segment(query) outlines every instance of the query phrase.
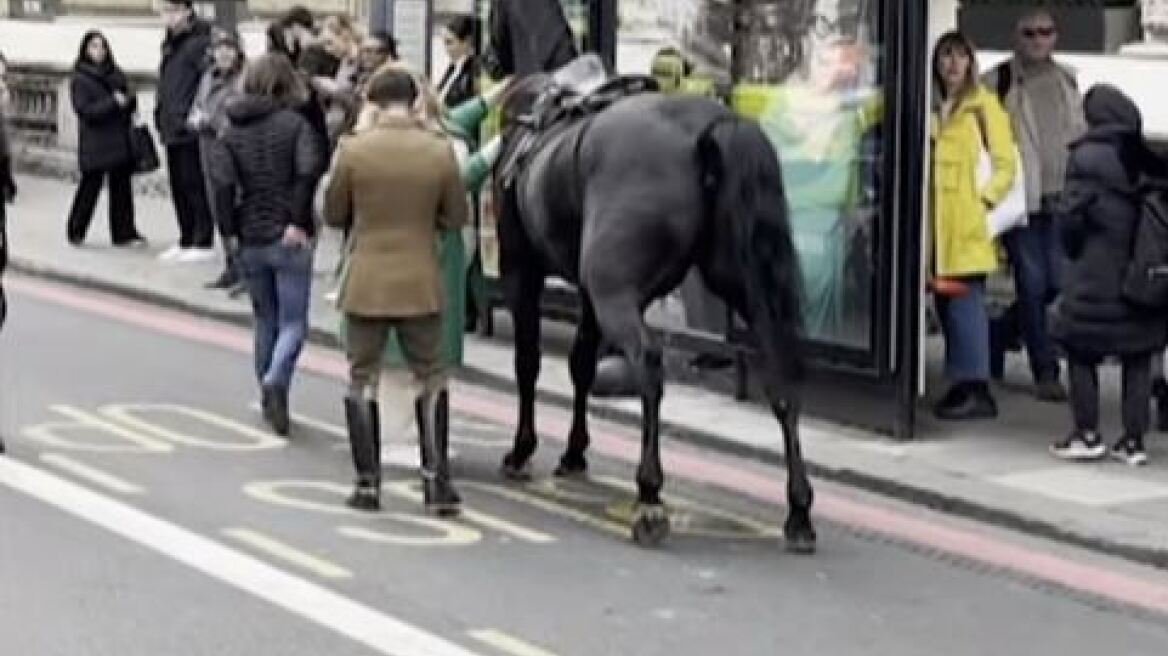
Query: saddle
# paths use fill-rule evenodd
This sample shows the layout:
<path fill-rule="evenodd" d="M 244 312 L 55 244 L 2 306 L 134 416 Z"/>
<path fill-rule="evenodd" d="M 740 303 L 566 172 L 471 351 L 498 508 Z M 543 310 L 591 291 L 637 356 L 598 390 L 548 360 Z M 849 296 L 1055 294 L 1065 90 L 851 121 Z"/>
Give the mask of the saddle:
<path fill-rule="evenodd" d="M 497 173 L 505 188 L 512 185 L 532 153 L 549 140 L 584 118 L 593 116 L 623 99 L 643 93 L 659 91 L 659 84 L 655 78 L 645 75 L 610 75 L 596 54 L 589 54 L 575 60 L 552 76 L 552 81 L 536 98 L 529 112 L 515 119 L 522 128 L 515 145 L 501 161 Z"/>

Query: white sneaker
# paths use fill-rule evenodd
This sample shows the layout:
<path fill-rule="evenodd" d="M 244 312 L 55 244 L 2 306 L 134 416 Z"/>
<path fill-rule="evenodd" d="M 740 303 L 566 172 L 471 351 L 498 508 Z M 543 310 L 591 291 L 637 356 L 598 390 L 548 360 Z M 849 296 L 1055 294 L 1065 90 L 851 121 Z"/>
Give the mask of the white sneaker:
<path fill-rule="evenodd" d="M 158 257 L 158 260 L 166 262 L 175 261 L 186 251 L 179 246 L 175 245 L 163 251 Z"/>
<path fill-rule="evenodd" d="M 177 258 L 177 262 L 191 263 L 212 261 L 218 258 L 217 253 L 214 249 L 206 248 L 193 248 L 182 251 Z"/>

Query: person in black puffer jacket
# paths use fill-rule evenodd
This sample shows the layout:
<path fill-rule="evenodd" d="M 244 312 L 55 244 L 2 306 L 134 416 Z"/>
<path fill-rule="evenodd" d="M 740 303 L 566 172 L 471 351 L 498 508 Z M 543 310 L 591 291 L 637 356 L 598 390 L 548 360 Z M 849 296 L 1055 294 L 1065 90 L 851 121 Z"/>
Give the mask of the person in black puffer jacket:
<path fill-rule="evenodd" d="M 220 141 L 214 145 L 212 184 L 214 204 L 242 269 L 255 314 L 255 372 L 262 388 L 264 416 L 278 434 L 286 435 L 289 429 L 287 393 L 307 333 L 315 228 L 312 210 L 313 192 L 324 155 L 309 123 L 294 110 L 308 93 L 287 57 L 269 53 L 249 64 L 244 74 L 243 96 L 229 103 L 227 112 L 230 124 Z"/>
<path fill-rule="evenodd" d="M 79 166 L 82 176 L 74 198 L 67 225 L 67 240 L 75 247 L 83 243 L 92 219 L 97 199 L 105 179 L 109 179 L 109 225 L 111 240 L 115 246 L 143 246 L 145 242 L 136 229 L 131 185 L 132 157 L 130 142 L 131 119 L 137 105 L 135 95 L 130 91 L 126 76 L 116 63 L 105 37 L 99 31 L 90 31 L 83 36 L 70 87 L 72 104 L 78 118 L 79 130 Z"/>
<path fill-rule="evenodd" d="M 1134 465 L 1146 462 L 1143 439 L 1149 425 L 1151 360 L 1153 353 L 1163 348 L 1168 337 L 1165 315 L 1140 309 L 1124 300 L 1121 292 L 1140 216 L 1139 183 L 1148 173 L 1160 168 L 1142 137 L 1142 118 L 1136 105 L 1118 89 L 1107 85 L 1096 85 L 1085 96 L 1084 107 L 1089 129 L 1085 136 L 1072 145 L 1066 184 L 1056 222 L 1069 262 L 1065 268 L 1061 294 L 1052 310 L 1051 334 L 1066 350 L 1069 364 L 1074 430 L 1066 439 L 1052 446 L 1053 454 L 1064 459 L 1091 460 L 1107 456 L 1107 448 L 1098 432 L 1098 366 L 1105 357 L 1118 356 L 1122 361 L 1124 434 L 1111 450 L 1113 456 Z"/>

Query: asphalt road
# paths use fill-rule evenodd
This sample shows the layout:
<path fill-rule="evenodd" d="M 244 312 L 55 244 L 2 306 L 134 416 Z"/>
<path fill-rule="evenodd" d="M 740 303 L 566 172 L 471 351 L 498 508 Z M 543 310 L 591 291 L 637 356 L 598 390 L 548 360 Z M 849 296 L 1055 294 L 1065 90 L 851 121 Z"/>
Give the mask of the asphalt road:
<path fill-rule="evenodd" d="M 66 288 L 21 281 L 14 285 L 9 324 L 0 338 L 0 430 L 8 446 L 0 474 L 0 653 L 25 655 L 350 654 L 616 655 L 799 654 L 1163 654 L 1168 640 L 1167 617 L 1122 603 L 1125 590 L 1142 589 L 1168 608 L 1164 573 L 961 522 L 821 483 L 820 554 L 809 558 L 785 554 L 777 537 L 783 509 L 728 485 L 701 484 L 700 467 L 677 465 L 665 491 L 675 515 L 675 534 L 659 551 L 639 549 L 627 539 L 632 466 L 624 458 L 595 456 L 589 481 L 557 482 L 544 477 L 524 487 L 502 482 L 494 471 L 509 439 L 507 397 L 464 386 L 455 387 L 455 471 L 469 511 L 456 523 L 433 521 L 420 512 L 414 475 L 406 469 L 387 467 L 386 511 L 378 515 L 353 514 L 341 505 L 352 472 L 343 437 L 336 354 L 313 352 L 292 396 L 299 419 L 289 440 L 271 437 L 254 411 L 246 332 Z M 709 462 L 745 481 L 781 475 L 769 468 L 671 444 L 669 462 Z M 1044 565 L 1007 572 L 990 560 L 1013 549 L 1035 554 Z M 1052 581 L 1050 561 L 1076 573 L 1088 590 L 1072 591 Z M 957 535 L 975 536 L 986 558 L 952 555 Z M 561 444 L 546 439 L 536 471 L 550 472 Z M 831 520 L 847 507 L 856 521 Z"/>

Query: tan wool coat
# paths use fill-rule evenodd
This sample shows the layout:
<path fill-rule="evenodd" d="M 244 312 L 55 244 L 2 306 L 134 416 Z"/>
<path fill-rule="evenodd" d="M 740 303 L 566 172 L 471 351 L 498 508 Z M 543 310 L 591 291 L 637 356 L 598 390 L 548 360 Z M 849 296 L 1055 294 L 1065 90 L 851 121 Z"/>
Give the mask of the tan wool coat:
<path fill-rule="evenodd" d="M 389 120 L 362 133 L 340 140 L 325 200 L 325 221 L 331 226 L 351 229 L 347 271 L 340 291 L 339 306 L 344 313 L 365 317 L 409 318 L 441 313 L 443 302 L 443 285 L 438 256 L 439 231 L 459 229 L 467 222 L 469 212 L 465 190 L 453 150 L 445 138 L 424 129 L 405 117 Z"/>

